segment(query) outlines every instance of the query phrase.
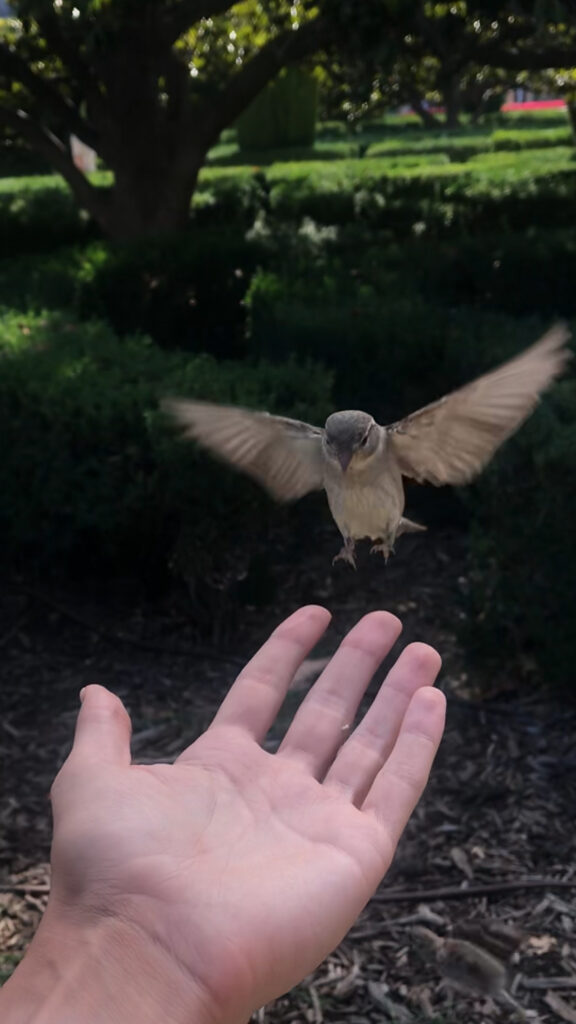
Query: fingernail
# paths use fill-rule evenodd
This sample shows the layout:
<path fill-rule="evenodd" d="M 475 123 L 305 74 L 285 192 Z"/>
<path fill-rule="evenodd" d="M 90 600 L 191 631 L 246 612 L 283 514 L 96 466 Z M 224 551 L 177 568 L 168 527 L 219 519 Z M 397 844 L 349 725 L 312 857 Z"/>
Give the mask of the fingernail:
<path fill-rule="evenodd" d="M 80 703 L 83 704 L 86 693 L 86 687 L 83 687 L 80 691 L 79 695 Z"/>

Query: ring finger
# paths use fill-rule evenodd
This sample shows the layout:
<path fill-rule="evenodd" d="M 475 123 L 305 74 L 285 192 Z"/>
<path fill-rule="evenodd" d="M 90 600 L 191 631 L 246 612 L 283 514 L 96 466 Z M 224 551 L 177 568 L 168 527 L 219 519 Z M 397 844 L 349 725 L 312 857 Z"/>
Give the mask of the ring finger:
<path fill-rule="evenodd" d="M 376 776 L 389 756 L 395 744 L 405 715 L 415 692 L 423 687 L 433 685 L 441 666 L 440 656 L 433 648 L 421 643 L 414 643 L 405 648 L 388 675 L 367 713 L 338 753 L 326 776 L 325 785 L 347 792 L 352 801 L 358 806 L 362 803 Z"/>
<path fill-rule="evenodd" d="M 323 776 L 341 744 L 353 720 L 360 700 L 382 660 L 389 652 L 401 632 L 401 622 L 390 613 L 379 611 L 366 615 L 345 638 L 330 662 L 301 705 L 279 749 L 277 756 L 300 762 L 318 778 Z"/>

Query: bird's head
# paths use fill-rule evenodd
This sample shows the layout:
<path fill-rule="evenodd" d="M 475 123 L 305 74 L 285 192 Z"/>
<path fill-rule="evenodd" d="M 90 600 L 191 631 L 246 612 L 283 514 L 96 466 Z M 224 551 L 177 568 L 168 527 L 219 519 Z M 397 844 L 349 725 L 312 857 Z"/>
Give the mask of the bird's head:
<path fill-rule="evenodd" d="M 338 463 L 343 473 L 347 471 L 350 464 L 356 469 L 375 452 L 379 442 L 379 433 L 373 417 L 363 411 L 349 410 L 334 413 L 328 417 L 325 424 L 324 445 L 325 454 L 329 459 Z"/>

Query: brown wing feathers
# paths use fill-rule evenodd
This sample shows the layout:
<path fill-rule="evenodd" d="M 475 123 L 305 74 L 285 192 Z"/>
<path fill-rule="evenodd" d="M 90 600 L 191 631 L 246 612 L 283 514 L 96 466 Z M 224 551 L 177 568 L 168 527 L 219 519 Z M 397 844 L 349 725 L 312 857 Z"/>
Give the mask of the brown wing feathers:
<path fill-rule="evenodd" d="M 540 395 L 563 370 L 571 354 L 566 344 L 570 336 L 568 329 L 561 324 L 554 327 L 535 345 L 500 367 L 389 427 L 391 444 L 403 474 L 435 484 L 462 484 L 474 477 L 487 463 L 501 444 L 516 430 L 536 406 Z"/>

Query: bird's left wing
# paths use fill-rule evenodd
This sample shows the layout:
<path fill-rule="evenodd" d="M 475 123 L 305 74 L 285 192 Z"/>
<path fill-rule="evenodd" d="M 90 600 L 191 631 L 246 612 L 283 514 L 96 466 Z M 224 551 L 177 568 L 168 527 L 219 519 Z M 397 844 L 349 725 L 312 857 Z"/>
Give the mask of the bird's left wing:
<path fill-rule="evenodd" d="M 293 501 L 312 490 L 322 489 L 323 484 L 322 457 L 322 442 L 323 430 L 300 421 L 245 409 L 182 399 L 165 399 L 161 406 L 183 427 L 186 436 L 193 438 L 236 468 L 253 477 L 281 502 Z"/>
<path fill-rule="evenodd" d="M 536 406 L 540 395 L 562 371 L 571 355 L 566 343 L 571 335 L 565 325 L 560 324 L 554 327 L 535 344 L 513 359 L 469 384 L 388 427 L 388 436 L 402 473 L 421 482 L 428 481 L 438 486 L 445 484 L 462 484 L 470 480 L 485 466 L 497 449 L 521 424 Z"/>

